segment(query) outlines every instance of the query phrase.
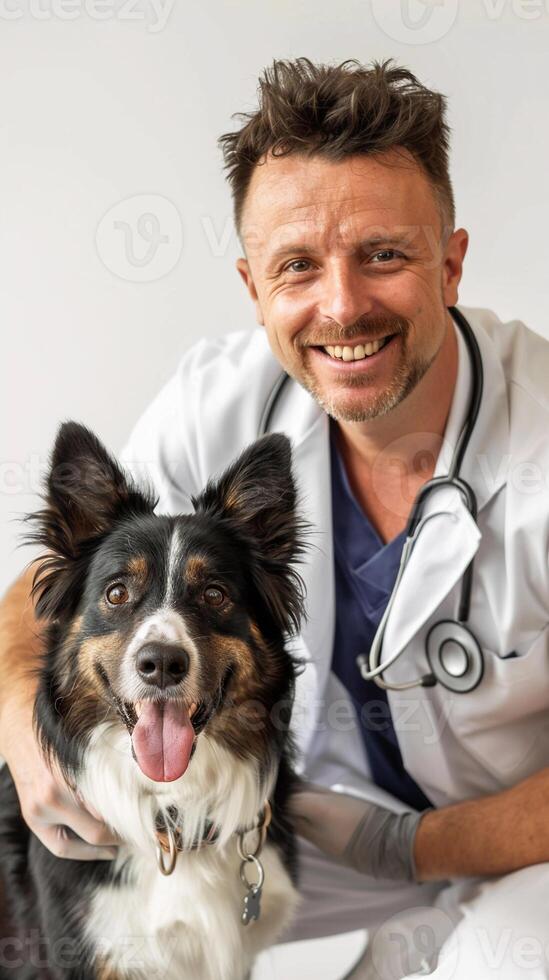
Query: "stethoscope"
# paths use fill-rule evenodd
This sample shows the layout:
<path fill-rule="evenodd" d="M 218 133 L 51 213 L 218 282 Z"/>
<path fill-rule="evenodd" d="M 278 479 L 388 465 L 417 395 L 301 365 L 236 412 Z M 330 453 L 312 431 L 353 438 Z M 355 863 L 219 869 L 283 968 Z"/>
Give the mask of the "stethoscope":
<path fill-rule="evenodd" d="M 484 373 L 479 346 L 470 324 L 456 307 L 450 307 L 449 312 L 460 329 L 467 346 L 472 368 L 471 396 L 467 416 L 457 441 L 448 474 L 428 480 L 421 488 L 414 502 L 406 529 L 406 536 L 401 555 L 399 568 L 392 592 L 368 653 L 359 655 L 355 660 L 364 680 L 373 680 L 380 687 L 386 690 L 400 691 L 418 687 L 431 687 L 438 683 L 454 693 L 467 693 L 477 687 L 484 674 L 484 659 L 480 645 L 467 624 L 469 617 L 474 557 L 462 575 L 457 620 L 441 620 L 432 626 L 426 638 L 426 654 L 430 672 L 413 680 L 397 683 L 389 683 L 383 679 L 383 673 L 403 655 L 406 647 L 382 662 L 382 648 L 386 627 L 402 577 L 422 529 L 431 517 L 440 516 L 441 511 L 423 516 L 425 500 L 433 491 L 443 487 L 452 487 L 458 491 L 473 520 L 477 518 L 477 502 L 473 489 L 459 474 L 476 422 L 482 398 Z M 267 399 L 260 422 L 259 435 L 265 434 L 268 430 L 276 405 L 289 376 L 284 371 L 277 380 Z"/>

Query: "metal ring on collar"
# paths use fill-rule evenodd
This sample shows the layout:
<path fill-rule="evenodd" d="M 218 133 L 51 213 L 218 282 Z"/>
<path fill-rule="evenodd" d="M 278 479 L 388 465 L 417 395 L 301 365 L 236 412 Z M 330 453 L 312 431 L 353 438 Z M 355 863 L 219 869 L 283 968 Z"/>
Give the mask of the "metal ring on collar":
<path fill-rule="evenodd" d="M 272 817 L 272 810 L 269 801 L 266 800 L 263 810 L 261 823 L 254 827 L 237 835 L 237 847 L 240 858 L 244 861 L 251 857 L 256 857 L 260 854 L 265 842 L 269 825 L 270 825 Z M 254 851 L 248 852 L 244 852 L 244 838 L 247 834 L 257 832 L 259 834 L 257 846 Z"/>
<path fill-rule="evenodd" d="M 164 864 L 164 852 L 159 842 L 157 842 L 156 847 L 157 862 L 159 869 L 163 875 L 167 876 L 171 875 L 175 868 L 178 854 L 173 830 L 169 825 L 166 829 L 169 843 L 169 848 L 168 863 Z"/>
<path fill-rule="evenodd" d="M 255 855 L 248 855 L 247 858 L 243 859 L 240 869 L 240 876 L 241 880 L 248 890 L 255 889 L 261 891 L 264 883 L 265 875 L 263 866 Z M 248 881 L 245 871 L 247 863 L 253 863 L 258 873 L 258 880 L 255 884 Z"/>

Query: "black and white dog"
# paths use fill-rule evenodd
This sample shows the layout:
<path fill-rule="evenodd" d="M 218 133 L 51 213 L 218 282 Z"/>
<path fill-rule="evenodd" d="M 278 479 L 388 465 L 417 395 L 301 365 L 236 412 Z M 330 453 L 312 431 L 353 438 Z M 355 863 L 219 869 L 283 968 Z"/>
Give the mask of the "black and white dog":
<path fill-rule="evenodd" d="M 295 842 L 286 804 L 296 782 L 289 722 L 297 664 L 288 649 L 288 637 L 298 629 L 303 610 L 303 587 L 295 565 L 303 554 L 305 525 L 297 516 L 289 440 L 280 434 L 264 437 L 245 451 L 216 482 L 211 481 L 194 501 L 194 515 L 157 516 L 153 494 L 134 485 L 93 434 L 74 421 L 61 425 L 52 456 L 44 509 L 28 517 L 34 529 L 26 538 L 48 549 L 38 562 L 34 585 L 38 614 L 49 621 L 35 709 L 35 724 L 45 753 L 58 761 L 70 786 L 123 839 L 114 861 L 80 862 L 55 858 L 25 826 L 7 766 L 0 773 L 0 889 L 7 907 L 2 929 L 0 976 L 17 980 L 160 978 L 165 980 L 244 980 L 258 952 L 271 945 L 291 918 L 297 903 Z"/>

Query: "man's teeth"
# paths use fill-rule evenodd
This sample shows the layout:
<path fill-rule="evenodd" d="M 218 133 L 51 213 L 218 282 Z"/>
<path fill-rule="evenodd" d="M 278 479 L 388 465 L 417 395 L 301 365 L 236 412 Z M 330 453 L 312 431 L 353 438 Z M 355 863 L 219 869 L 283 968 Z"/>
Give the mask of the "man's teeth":
<path fill-rule="evenodd" d="M 347 361 L 360 360 L 370 356 L 378 352 L 384 345 L 389 338 L 386 337 L 379 340 L 369 342 L 364 345 L 360 344 L 354 347 L 348 346 L 325 346 L 323 349 L 332 357 Z"/>

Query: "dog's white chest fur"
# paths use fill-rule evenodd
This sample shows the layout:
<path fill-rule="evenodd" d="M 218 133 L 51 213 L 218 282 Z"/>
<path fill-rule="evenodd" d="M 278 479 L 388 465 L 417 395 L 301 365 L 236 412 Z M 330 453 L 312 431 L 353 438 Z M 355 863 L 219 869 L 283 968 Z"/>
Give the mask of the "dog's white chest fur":
<path fill-rule="evenodd" d="M 183 777 L 173 783 L 159 786 L 140 773 L 129 752 L 127 735 L 116 728 L 104 726 L 94 736 L 79 785 L 82 795 L 124 839 L 114 866 L 121 869 L 121 884 L 100 887 L 93 896 L 85 932 L 99 955 L 120 977 L 208 980 L 244 980 L 257 954 L 274 942 L 293 915 L 299 897 L 274 847 L 268 843 L 260 854 L 265 874 L 260 919 L 244 925 L 241 918 L 246 890 L 240 878 L 236 826 L 251 826 L 272 786 L 260 784 L 255 766 L 235 759 L 230 753 L 200 736 L 192 763 Z M 194 851 L 180 853 L 174 873 L 167 878 L 159 871 L 155 854 L 154 819 L 157 813 L 175 805 L 183 815 L 184 843 L 202 833 L 208 816 L 222 829 L 217 842 Z M 250 863 L 247 877 L 254 882 L 257 877 Z M 252 848 L 258 835 L 249 835 Z"/>
<path fill-rule="evenodd" d="M 201 980 L 244 980 L 257 953 L 272 944 L 293 913 L 296 902 L 296 894 L 273 848 L 268 845 L 260 855 L 265 869 L 265 884 L 262 896 L 260 918 L 246 926 L 240 921 L 245 891 L 239 877 L 239 860 L 235 850 L 224 857 L 210 852 L 206 855 L 180 854 L 175 872 L 169 877 L 163 877 L 150 859 L 132 855 L 130 865 L 137 884 L 101 889 L 94 898 L 87 933 L 119 974 L 135 977 L 155 977 L 176 980 L 186 977 Z"/>

